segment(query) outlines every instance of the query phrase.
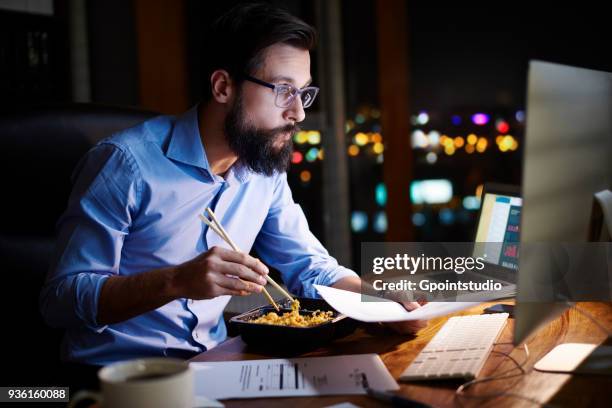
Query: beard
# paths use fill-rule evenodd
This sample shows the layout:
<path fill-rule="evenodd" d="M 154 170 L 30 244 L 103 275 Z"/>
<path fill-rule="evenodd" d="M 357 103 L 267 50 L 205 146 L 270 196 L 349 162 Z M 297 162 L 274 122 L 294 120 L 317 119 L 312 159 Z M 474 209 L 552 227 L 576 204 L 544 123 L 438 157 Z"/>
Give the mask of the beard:
<path fill-rule="evenodd" d="M 270 176 L 277 172 L 285 172 L 289 167 L 293 149 L 292 136 L 301 129 L 296 125 L 288 125 L 268 130 L 259 129 L 247 123 L 243 109 L 242 97 L 239 95 L 228 113 L 224 124 L 226 139 L 230 148 L 238 157 L 239 162 L 253 172 Z M 282 142 L 282 145 L 278 146 L 281 137 L 290 134 L 289 140 Z"/>

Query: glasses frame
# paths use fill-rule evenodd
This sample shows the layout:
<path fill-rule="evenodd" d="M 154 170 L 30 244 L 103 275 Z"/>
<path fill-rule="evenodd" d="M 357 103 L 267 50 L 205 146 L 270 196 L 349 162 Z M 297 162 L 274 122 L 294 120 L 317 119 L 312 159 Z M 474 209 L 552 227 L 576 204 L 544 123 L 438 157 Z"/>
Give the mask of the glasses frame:
<path fill-rule="evenodd" d="M 294 86 L 290 84 L 284 84 L 278 85 L 264 81 L 249 75 L 244 74 L 243 78 L 248 81 L 271 89 L 275 92 L 275 106 L 282 108 L 286 108 L 290 107 L 299 95 L 301 101 L 301 95 L 305 92 L 310 91 L 314 91 L 314 95 L 311 100 L 307 106 L 302 100 L 303 107 L 304 109 L 309 108 L 313 104 L 320 89 L 314 86 L 307 86 L 301 89 Z M 280 90 L 283 88 L 289 88 L 292 93 L 286 105 L 279 103 L 279 98 L 281 97 Z"/>

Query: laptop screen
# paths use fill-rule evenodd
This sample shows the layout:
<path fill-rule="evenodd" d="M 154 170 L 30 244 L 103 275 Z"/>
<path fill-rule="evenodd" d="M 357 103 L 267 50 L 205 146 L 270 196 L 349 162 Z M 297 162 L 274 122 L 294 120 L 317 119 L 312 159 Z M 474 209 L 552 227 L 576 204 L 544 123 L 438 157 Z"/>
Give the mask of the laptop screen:
<path fill-rule="evenodd" d="M 490 193 L 486 192 L 484 195 L 475 241 L 478 243 L 486 243 L 483 245 L 477 245 L 476 251 L 484 253 L 475 255 L 480 256 L 486 254 L 485 261 L 489 263 L 517 270 L 518 268 L 518 255 L 519 233 L 520 220 L 522 201 L 521 197 Z"/>

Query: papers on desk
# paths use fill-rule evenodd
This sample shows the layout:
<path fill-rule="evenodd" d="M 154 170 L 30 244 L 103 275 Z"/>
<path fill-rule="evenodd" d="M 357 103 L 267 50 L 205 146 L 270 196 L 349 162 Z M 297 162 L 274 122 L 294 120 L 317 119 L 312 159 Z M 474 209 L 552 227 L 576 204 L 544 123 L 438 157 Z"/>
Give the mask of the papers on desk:
<path fill-rule="evenodd" d="M 445 315 L 474 306 L 481 302 L 432 302 L 412 311 L 408 311 L 400 304 L 396 302 L 379 298 L 372 298 L 372 301 L 363 301 L 362 294 L 333 288 L 325 286 L 314 285 L 319 294 L 336 310 L 341 313 L 356 320 L 367 322 L 389 322 L 413 320 L 425 320 Z"/>
<path fill-rule="evenodd" d="M 363 385 L 363 373 L 365 375 L 371 388 L 382 390 L 396 390 L 400 388 L 377 354 L 361 354 L 323 357 L 254 360 L 219 362 L 194 362 L 190 364 L 195 373 L 195 382 L 196 396 L 218 399 L 331 395 L 366 394 Z"/>

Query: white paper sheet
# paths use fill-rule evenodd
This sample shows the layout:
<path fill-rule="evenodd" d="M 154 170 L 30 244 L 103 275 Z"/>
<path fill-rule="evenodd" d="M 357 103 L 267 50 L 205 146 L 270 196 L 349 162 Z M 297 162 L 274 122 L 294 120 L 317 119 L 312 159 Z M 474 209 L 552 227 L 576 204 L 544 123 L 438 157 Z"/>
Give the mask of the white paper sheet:
<path fill-rule="evenodd" d="M 195 370 L 195 383 L 196 395 L 216 399 L 304 396 L 366 394 L 363 388 L 363 374 L 365 374 L 370 387 L 382 390 L 396 390 L 400 388 L 377 354 L 361 354 L 323 357 L 234 361 L 222 362 L 194 362 L 189 365 Z"/>
<path fill-rule="evenodd" d="M 367 322 L 389 322 L 413 320 L 425 320 L 445 315 L 477 305 L 482 302 L 434 302 L 428 303 L 417 309 L 412 311 L 408 311 L 399 303 L 388 300 L 378 298 L 374 301 L 362 301 L 362 295 L 358 293 L 337 289 L 325 286 L 314 285 L 316 289 L 326 302 L 330 304 L 335 310 L 356 320 Z"/>

